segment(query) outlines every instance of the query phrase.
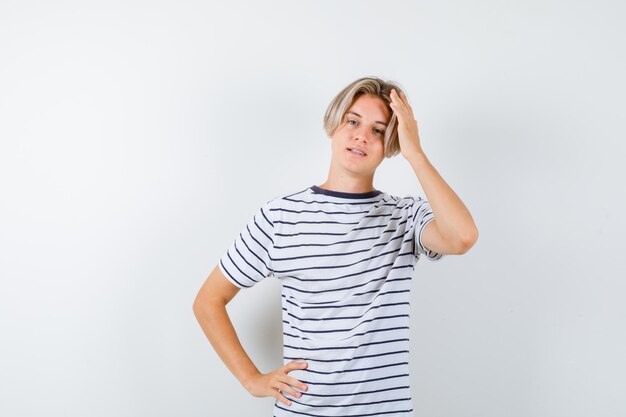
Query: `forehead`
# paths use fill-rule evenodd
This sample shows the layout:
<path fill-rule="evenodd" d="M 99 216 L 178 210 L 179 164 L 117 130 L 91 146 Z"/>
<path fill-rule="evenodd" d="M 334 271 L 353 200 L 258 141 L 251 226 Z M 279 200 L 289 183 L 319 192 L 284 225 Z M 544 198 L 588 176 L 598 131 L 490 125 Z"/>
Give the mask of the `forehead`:
<path fill-rule="evenodd" d="M 364 119 L 387 124 L 391 116 L 390 112 L 383 100 L 377 96 L 367 95 L 365 94 L 358 97 L 347 110 L 345 115 L 353 115 Z"/>

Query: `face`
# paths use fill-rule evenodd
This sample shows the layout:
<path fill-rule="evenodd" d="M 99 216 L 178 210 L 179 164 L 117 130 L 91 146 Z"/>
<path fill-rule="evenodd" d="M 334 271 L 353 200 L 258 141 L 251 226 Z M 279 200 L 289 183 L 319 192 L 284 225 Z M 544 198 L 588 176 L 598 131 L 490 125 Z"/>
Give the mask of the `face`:
<path fill-rule="evenodd" d="M 372 175 L 384 158 L 384 137 L 391 115 L 386 105 L 379 97 L 365 94 L 359 96 L 347 111 L 342 122 L 330 139 L 332 140 L 332 162 L 355 174 Z M 351 149 L 363 151 L 364 155 L 353 152 Z"/>

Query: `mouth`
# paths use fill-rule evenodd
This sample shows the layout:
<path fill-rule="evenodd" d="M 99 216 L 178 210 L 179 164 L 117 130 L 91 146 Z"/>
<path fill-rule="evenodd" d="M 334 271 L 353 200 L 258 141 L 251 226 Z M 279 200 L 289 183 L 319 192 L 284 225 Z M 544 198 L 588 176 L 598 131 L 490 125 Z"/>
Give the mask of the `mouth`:
<path fill-rule="evenodd" d="M 347 151 L 356 156 L 363 157 L 365 157 L 367 154 L 364 152 L 356 149 L 350 148 L 346 148 Z"/>

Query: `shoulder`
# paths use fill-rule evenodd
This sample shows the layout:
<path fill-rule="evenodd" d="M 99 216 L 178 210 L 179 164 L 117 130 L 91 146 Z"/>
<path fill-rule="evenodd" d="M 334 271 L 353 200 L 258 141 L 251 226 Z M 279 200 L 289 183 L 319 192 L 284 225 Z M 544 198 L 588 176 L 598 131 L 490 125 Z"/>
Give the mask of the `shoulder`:
<path fill-rule="evenodd" d="M 305 187 L 298 190 L 287 193 L 283 193 L 275 196 L 265 202 L 268 207 L 277 208 L 293 202 L 297 202 L 307 198 L 311 194 L 309 187 Z"/>
<path fill-rule="evenodd" d="M 401 199 L 404 205 L 405 204 L 415 207 L 419 207 L 426 203 L 427 203 L 427 201 L 424 197 L 417 195 L 410 195 L 406 196 L 401 198 Z"/>
<path fill-rule="evenodd" d="M 311 192 L 310 187 L 303 187 L 299 189 L 291 192 L 281 194 L 275 197 L 273 200 L 279 202 L 283 202 L 292 200 L 309 195 L 311 195 Z"/>
<path fill-rule="evenodd" d="M 385 203 L 394 205 L 398 208 L 410 208 L 416 205 L 418 205 L 426 199 L 418 195 L 406 195 L 402 196 L 386 193 L 384 199 Z"/>
<path fill-rule="evenodd" d="M 271 217 L 275 217 L 277 212 L 288 209 L 298 203 L 307 203 L 310 199 L 309 186 L 298 190 L 273 196 L 273 197 L 263 203 L 261 209 Z"/>

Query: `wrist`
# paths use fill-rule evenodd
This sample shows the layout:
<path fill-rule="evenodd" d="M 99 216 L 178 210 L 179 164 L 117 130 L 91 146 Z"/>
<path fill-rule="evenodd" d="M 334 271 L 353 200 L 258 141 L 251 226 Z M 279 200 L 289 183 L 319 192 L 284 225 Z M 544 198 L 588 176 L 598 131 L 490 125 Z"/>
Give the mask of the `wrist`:
<path fill-rule="evenodd" d="M 411 163 L 414 161 L 420 161 L 426 159 L 426 155 L 421 148 L 408 152 L 407 152 L 403 155 L 407 161 Z"/>
<path fill-rule="evenodd" d="M 241 385 L 249 392 L 251 388 L 251 384 L 254 378 L 261 374 L 258 370 L 257 371 L 249 374 L 244 377 L 240 380 Z"/>

